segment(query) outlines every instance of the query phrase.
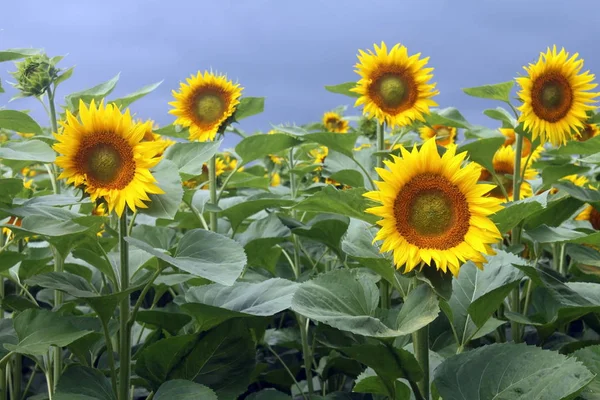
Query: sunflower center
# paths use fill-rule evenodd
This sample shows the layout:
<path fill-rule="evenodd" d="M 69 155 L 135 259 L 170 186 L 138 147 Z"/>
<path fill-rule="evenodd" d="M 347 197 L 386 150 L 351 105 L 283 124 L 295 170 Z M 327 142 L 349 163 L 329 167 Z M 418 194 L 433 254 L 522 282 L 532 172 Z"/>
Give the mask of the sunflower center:
<path fill-rule="evenodd" d="M 591 125 L 587 124 L 585 124 L 584 129 L 580 132 L 580 136 L 578 138 L 579 141 L 586 141 L 591 138 L 593 137 L 594 133 L 593 127 Z"/>
<path fill-rule="evenodd" d="M 600 230 L 600 212 L 594 207 L 592 207 L 590 214 L 589 221 L 592 226 L 595 230 Z"/>
<path fill-rule="evenodd" d="M 95 179 L 102 183 L 112 182 L 119 172 L 122 161 L 118 151 L 109 145 L 105 144 L 99 144 L 90 150 L 89 157 L 87 162 L 88 172 L 89 174 L 94 176 Z"/>
<path fill-rule="evenodd" d="M 403 77 L 393 74 L 388 74 L 380 78 L 378 82 L 380 96 L 387 106 L 392 107 L 398 107 L 406 100 L 409 90 L 408 84 Z"/>
<path fill-rule="evenodd" d="M 222 97 L 215 93 L 204 93 L 199 95 L 196 99 L 196 109 L 197 115 L 201 121 L 207 123 L 211 123 L 216 121 L 221 118 L 225 110 L 225 104 Z"/>
<path fill-rule="evenodd" d="M 414 177 L 402 188 L 395 199 L 394 210 L 397 230 L 408 242 L 421 248 L 449 249 L 456 246 L 462 242 L 469 228 L 470 214 L 468 204 L 465 196 L 460 189 L 445 177 L 433 174 L 422 174 Z"/>
<path fill-rule="evenodd" d="M 445 127 L 441 127 L 441 128 L 436 129 L 436 135 L 439 140 L 444 140 L 449 138 L 451 134 L 451 133 L 449 129 Z"/>
<path fill-rule="evenodd" d="M 133 150 L 127 141 L 123 138 L 111 133 L 103 133 L 99 132 L 85 137 L 80 146 L 74 159 L 75 168 L 82 174 L 87 176 L 87 184 L 91 186 L 112 189 L 122 189 L 128 185 L 135 175 L 136 165 L 133 155 Z"/>
<path fill-rule="evenodd" d="M 542 119 L 551 122 L 557 122 L 567 115 L 571 108 L 573 100 L 573 93 L 569 81 L 561 74 L 557 72 L 548 72 L 537 79 L 533 82 L 532 91 L 532 107 L 535 114 Z"/>

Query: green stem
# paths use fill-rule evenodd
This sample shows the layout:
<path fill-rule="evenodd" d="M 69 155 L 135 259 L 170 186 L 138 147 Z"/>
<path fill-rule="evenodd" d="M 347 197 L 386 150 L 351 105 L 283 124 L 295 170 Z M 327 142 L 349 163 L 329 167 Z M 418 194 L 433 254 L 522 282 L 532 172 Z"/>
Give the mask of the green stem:
<path fill-rule="evenodd" d="M 299 384 L 294 375 L 286 364 L 274 350 L 267 343 L 266 345 L 267 349 L 273 354 L 282 365 L 289 375 L 293 381 L 296 387 L 301 394 L 305 400 L 307 400 L 306 396 L 303 392 Z"/>
<path fill-rule="evenodd" d="M 46 370 L 48 371 L 45 371 L 46 381 L 48 393 L 48 398 L 49 400 L 53 400 L 53 384 L 52 373 L 50 370 Z"/>
<path fill-rule="evenodd" d="M 113 347 L 112 343 L 112 339 L 108 328 L 108 324 L 103 320 L 101 318 L 101 321 L 105 338 L 106 345 L 106 349 L 108 358 L 112 385 L 115 396 L 117 396 L 117 381 L 115 364 Z"/>
<path fill-rule="evenodd" d="M 62 348 L 57 346 L 53 348 L 53 380 L 54 384 L 58 383 L 60 376 L 62 372 Z M 62 256 L 57 249 L 53 248 L 54 258 L 54 271 L 59 273 L 63 272 L 64 267 L 63 263 L 64 261 Z M 54 306 L 57 311 L 62 304 L 63 298 L 63 293 L 58 290 L 54 290 Z"/>
<path fill-rule="evenodd" d="M 22 383 L 22 356 L 19 354 L 15 354 L 13 362 L 13 383 L 15 398 L 20 398 Z"/>
<path fill-rule="evenodd" d="M 217 197 L 217 201 L 220 200 L 227 185 L 229 181 L 232 177 L 239 169 L 243 167 L 244 166 L 240 163 L 239 162 L 237 166 L 236 164 L 236 168 L 227 176 L 223 182 L 222 186 L 218 193 Z"/>
<path fill-rule="evenodd" d="M 130 313 L 130 295 L 128 294 L 122 300 L 120 306 L 120 325 L 119 336 L 120 334 L 119 347 L 120 364 L 119 371 L 119 399 L 129 399 L 130 386 L 131 360 L 131 332 L 129 323 Z M 129 263 L 128 244 L 125 240 L 127 233 L 127 210 L 125 210 L 119 220 L 120 270 L 121 291 L 126 291 L 129 287 Z"/>
<path fill-rule="evenodd" d="M 567 271 L 565 259 L 565 246 L 562 242 L 561 244 L 557 244 L 555 245 L 559 247 L 558 253 L 558 266 L 557 270 L 560 274 L 565 275 L 566 275 Z"/>
<path fill-rule="evenodd" d="M 387 280 L 381 278 L 380 283 L 380 305 L 382 309 L 389 309 L 391 304 L 390 293 L 390 286 Z M 384 123 L 378 123 L 377 126 L 376 138 L 377 150 L 378 152 L 382 152 L 385 148 L 384 127 Z M 382 168 L 384 167 L 384 155 L 380 153 L 377 157 L 377 167 Z"/>
<path fill-rule="evenodd" d="M 47 91 L 48 100 L 49 106 L 49 111 L 51 122 L 52 129 L 53 133 L 58 133 L 58 127 L 56 114 L 55 103 L 55 94 L 50 86 L 48 86 Z M 58 167 L 55 165 L 53 165 L 56 185 L 55 189 L 54 187 L 55 194 L 60 194 L 60 186 L 58 183 Z"/>
<path fill-rule="evenodd" d="M 301 338 L 303 353 L 304 364 L 309 394 L 309 398 L 313 398 L 312 397 L 314 390 L 313 382 L 312 369 L 312 356 L 309 345 L 308 340 L 308 329 L 310 320 L 302 316 L 298 315 L 298 323 L 300 328 Z"/>
<path fill-rule="evenodd" d="M 416 358 L 424 373 L 423 378 L 419 381 L 417 383 L 422 398 L 429 399 L 429 333 L 428 326 L 425 326 L 412 334 L 413 345 L 415 358 Z"/>
<path fill-rule="evenodd" d="M 6 369 L 2 368 L 1 370 L 0 368 L 0 400 L 6 400 L 7 398 L 7 386 L 6 373 Z"/>
<path fill-rule="evenodd" d="M 513 201 L 520 201 L 521 170 L 521 156 L 524 138 L 522 134 L 516 133 L 516 144 L 513 177 Z M 513 312 L 520 313 L 520 287 L 518 286 L 512 291 L 510 298 L 511 311 Z M 511 320 L 511 332 L 514 343 L 521 343 L 521 325 L 517 322 Z M 513 248 L 521 245 L 521 226 L 517 225 L 512 231 L 511 235 Z"/>
<path fill-rule="evenodd" d="M 213 155 L 209 163 L 209 181 L 210 199 L 212 206 L 217 206 L 218 202 L 217 193 L 216 165 L 216 155 Z M 210 211 L 210 231 L 216 232 L 218 228 L 217 211 Z"/>
<path fill-rule="evenodd" d="M 25 400 L 25 398 L 27 395 L 31 386 L 36 375 L 37 374 L 38 364 L 36 363 L 33 368 L 30 376 L 24 390 L 22 395 L 20 398 L 21 400 Z"/>
<path fill-rule="evenodd" d="M 142 290 L 133 308 L 129 321 L 130 330 L 133 325 L 138 312 L 142 304 L 145 297 L 155 281 L 164 269 L 163 267 L 159 267 L 154 273 Z"/>

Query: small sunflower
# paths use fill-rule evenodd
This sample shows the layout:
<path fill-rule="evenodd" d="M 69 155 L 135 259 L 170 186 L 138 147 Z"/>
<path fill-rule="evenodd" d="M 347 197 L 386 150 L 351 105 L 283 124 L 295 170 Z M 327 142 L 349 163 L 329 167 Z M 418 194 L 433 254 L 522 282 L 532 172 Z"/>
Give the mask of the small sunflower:
<path fill-rule="evenodd" d="M 374 240 L 383 240 L 380 252 L 392 251 L 397 268 L 404 266 L 406 273 L 422 265 L 433 266 L 445 272 L 449 269 L 454 276 L 458 275 L 461 264 L 468 260 L 473 261 L 480 269 L 486 260 L 483 254 L 495 254 L 490 245 L 499 241 L 502 236 L 489 216 L 502 208 L 498 199 L 486 195 L 495 186 L 477 183 L 481 168 L 472 162 L 462 166 L 467 153 L 455 154 L 455 148 L 450 148 L 440 158 L 434 138 L 424 143 L 419 152 L 415 145 L 411 153 L 401 146 L 402 159 L 393 155 L 393 161 L 384 161 L 388 169 L 376 168 L 383 181 L 376 183 L 380 190 L 367 192 L 364 196 L 382 204 L 365 211 L 383 218 L 378 223 L 381 227 Z"/>
<path fill-rule="evenodd" d="M 452 127 L 441 125 L 433 125 L 432 127 L 424 126 L 419 129 L 420 136 L 423 140 L 427 140 L 435 137 L 437 144 L 444 147 L 454 143 L 456 137 L 457 131 L 456 127 Z"/>
<path fill-rule="evenodd" d="M 181 82 L 179 92 L 173 90 L 173 95 L 176 101 L 168 103 L 176 108 L 168 112 L 178 117 L 174 123 L 189 128 L 190 140 L 208 141 L 214 139 L 218 130 L 227 119 L 232 116 L 240 100 L 242 89 L 239 84 L 235 84 L 223 75 L 218 75 L 205 71 L 203 75 L 201 71 L 187 79 L 187 85 Z"/>
<path fill-rule="evenodd" d="M 569 58 L 569 53 L 562 49 L 558 54 L 555 45 L 552 50 L 548 48 L 546 53 L 541 53 L 537 63 L 524 68 L 527 72 L 527 76 L 515 78 L 522 90 L 517 94 L 524 103 L 518 109 L 522 112 L 518 120 L 524 124 L 525 129 L 530 130 L 534 141 L 539 135 L 543 144 L 549 142 L 556 146 L 560 145 L 577 136 L 576 132 L 584 127 L 584 122 L 587 118 L 586 111 L 596 108 L 592 105 L 599 93 L 588 92 L 598 85 L 592 83 L 595 76 L 588 71 L 580 73 L 583 66 L 583 59 L 577 60 L 578 52 Z"/>
<path fill-rule="evenodd" d="M 493 163 L 494 171 L 500 184 L 502 185 L 508 196 L 508 201 L 514 201 L 513 190 L 513 182 L 512 177 L 514 173 L 514 168 L 515 150 L 510 146 L 499 148 L 493 158 Z M 524 179 L 520 187 L 520 198 L 532 197 L 533 192 L 530 184 L 525 181 L 535 179 L 537 172 L 531 168 L 525 168 Z M 493 182 L 492 174 L 486 169 L 482 167 L 479 181 L 486 182 Z M 505 201 L 507 200 L 501 188 L 498 186 L 490 191 L 489 195 Z"/>
<path fill-rule="evenodd" d="M 543 151 L 543 146 L 538 146 L 532 151 L 533 144 L 527 137 L 523 137 L 523 144 L 521 154 L 522 158 L 525 162 L 531 153 L 530 161 L 535 161 L 539 159 Z M 508 146 L 512 146 L 516 149 L 514 146 L 516 146 L 516 133 L 514 129 L 508 128 L 500 128 L 499 130 L 505 137 L 504 147 Z"/>
<path fill-rule="evenodd" d="M 575 218 L 575 220 L 588 221 L 592 226 L 596 230 L 600 230 L 600 212 L 593 206 L 588 204 L 584 210 Z"/>
<path fill-rule="evenodd" d="M 386 45 L 382 42 L 380 48 L 376 44 L 374 53 L 370 50 L 366 53 L 359 49 L 358 62 L 356 71 L 361 77 L 353 91 L 361 95 L 356 101 L 355 106 L 364 105 L 363 114 L 374 117 L 381 123 L 385 122 L 390 128 L 409 125 L 415 120 L 425 121 L 423 115 L 430 113 L 430 107 L 438 106 L 431 98 L 439 93 L 435 88 L 435 84 L 427 83 L 432 77 L 433 68 L 424 68 L 430 58 L 419 59 L 421 53 L 409 56 L 406 47 L 397 44 L 388 53 Z"/>
<path fill-rule="evenodd" d="M 584 124 L 584 125 L 583 129 L 581 129 L 578 136 L 577 135 L 577 140 L 581 142 L 586 141 L 592 138 L 597 136 L 600 132 L 599 127 L 595 124 Z"/>
<path fill-rule="evenodd" d="M 62 132 L 54 135 L 58 142 L 52 147 L 60 154 L 56 159 L 56 164 L 63 169 L 59 177 L 76 186 L 84 186 L 85 192 L 89 194 L 92 201 L 102 198 L 106 201 L 110 213 L 114 210 L 120 217 L 126 205 L 135 212 L 136 207 L 146 208 L 144 201 L 150 201 L 148 194 L 160 194 L 165 193 L 158 186 L 150 171 L 161 159 L 155 155 L 162 149 L 159 143 L 142 141 L 149 124 L 134 123 L 128 109 L 124 114 L 113 104 L 105 105 L 101 102 L 97 107 L 93 100 L 88 108 L 81 100 L 79 106 L 79 120 L 67 110 L 66 121 L 61 121 Z"/>
<path fill-rule="evenodd" d="M 349 125 L 348 121 L 342 118 L 342 116 L 337 113 L 333 112 L 326 112 L 323 117 L 323 124 L 328 132 L 341 133 L 347 133 L 349 129 Z"/>

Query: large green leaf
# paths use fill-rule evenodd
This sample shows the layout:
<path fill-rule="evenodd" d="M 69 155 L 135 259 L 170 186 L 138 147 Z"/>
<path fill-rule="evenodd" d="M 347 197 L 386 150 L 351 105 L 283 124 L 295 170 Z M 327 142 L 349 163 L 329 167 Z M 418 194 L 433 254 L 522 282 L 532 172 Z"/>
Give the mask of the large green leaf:
<path fill-rule="evenodd" d="M 274 249 L 273 246 L 286 240 L 291 234 L 290 229 L 282 223 L 274 213 L 262 219 L 253 221 L 242 234 L 237 235 L 235 239 L 243 245 L 248 259 L 248 266 L 253 266 L 270 270 L 274 268 L 277 261 L 281 253 L 281 249 L 277 248 Z"/>
<path fill-rule="evenodd" d="M 355 98 L 359 98 L 361 95 L 358 93 L 349 90 L 356 87 L 356 82 L 345 82 L 345 83 L 334 85 L 326 85 L 324 88 L 330 92 L 344 95 Z"/>
<path fill-rule="evenodd" d="M 284 279 L 275 278 L 256 283 L 237 282 L 232 286 L 225 286 L 218 284 L 205 285 L 192 288 L 186 292 L 185 303 L 181 305 L 181 309 L 195 317 L 203 329 L 207 329 L 231 318 L 237 317 L 260 316 L 258 317 L 270 316 L 290 308 L 293 295 L 298 288 L 298 284 Z"/>
<path fill-rule="evenodd" d="M 505 108 L 501 107 L 497 107 L 494 109 L 488 109 L 484 110 L 484 114 L 489 117 L 493 119 L 498 120 L 502 122 L 502 128 L 514 128 L 517 124 L 517 122 L 513 115 L 508 112 Z"/>
<path fill-rule="evenodd" d="M 454 329 L 459 346 L 463 346 L 479 334 L 484 334 L 492 326 L 486 324 L 490 319 L 492 314 L 502 302 L 511 289 L 515 287 L 524 275 L 518 269 L 513 267 L 513 263 L 522 264 L 527 263 L 515 255 L 501 251 L 495 256 L 489 257 L 483 271 L 470 262 L 463 265 L 460 270 L 458 278 L 453 281 L 453 294 L 448 304 L 449 308 L 443 307 Z M 496 321 L 492 320 L 492 325 Z"/>
<path fill-rule="evenodd" d="M 342 258 L 342 253 L 340 247 L 341 238 L 345 233 L 348 227 L 349 222 L 349 218 L 337 215 L 319 214 L 306 225 L 295 228 L 292 232 L 297 235 L 305 237 L 325 244 Z"/>
<path fill-rule="evenodd" d="M 518 201 L 511 202 L 504 208 L 492 215 L 491 218 L 497 225 L 500 232 L 507 232 L 509 231 L 531 215 L 542 210 L 547 206 L 549 191 L 546 191 L 541 194 Z"/>
<path fill-rule="evenodd" d="M 255 350 L 253 340 L 247 327 L 239 321 L 229 321 L 201 335 L 190 335 L 173 337 L 161 340 L 149 346 L 142 351 L 137 360 L 135 369 L 137 374 L 148 381 L 155 390 L 168 380 L 183 379 L 206 385 L 217 392 L 218 398 L 234 398 L 246 389 L 251 374 L 255 367 Z"/>
<path fill-rule="evenodd" d="M 4 347 L 9 350 L 17 353 L 35 356 L 44 355 L 48 350 L 50 346 L 64 347 L 92 331 L 82 330 L 72 324 L 71 319 L 59 315 L 48 310 L 38 309 L 28 309 L 18 314 L 14 319 L 14 327 L 19 341 L 16 345 L 4 343 Z"/>
<path fill-rule="evenodd" d="M 217 397 L 213 390 L 204 385 L 181 379 L 176 379 L 164 383 L 159 388 L 154 396 L 154 400 L 196 400 L 200 399 L 205 400 L 217 400 Z"/>
<path fill-rule="evenodd" d="M 376 395 L 387 396 L 389 398 L 393 398 L 386 383 L 375 372 L 372 368 L 368 368 L 364 372 L 359 375 L 356 380 L 352 391 L 358 393 L 368 393 Z M 395 382 L 395 400 L 409 400 L 411 396 L 411 392 L 410 388 L 400 381 L 396 380 Z"/>
<path fill-rule="evenodd" d="M 39 54 L 43 51 L 41 49 L 27 48 L 14 48 L 12 49 L 7 49 L 0 52 L 0 62 L 3 62 L 15 60 L 35 55 Z"/>
<path fill-rule="evenodd" d="M 125 238 L 130 244 L 180 269 L 196 276 L 202 277 L 224 285 L 232 285 L 241 273 L 246 263 L 246 256 L 241 245 L 235 241 L 217 233 L 200 229 L 187 231 L 180 241 L 175 256 L 173 257 L 158 250 L 146 243 L 131 237 Z"/>
<path fill-rule="evenodd" d="M 409 334 L 428 324 L 436 318 L 439 312 L 437 298 L 431 289 L 427 286 L 422 286 L 410 293 L 399 313 L 381 318 L 381 313 L 378 309 L 379 295 L 378 288 L 373 280 L 348 270 L 337 270 L 319 276 L 300 285 L 295 294 L 292 301 L 292 309 L 307 318 L 327 324 L 338 329 L 372 337 L 394 337 Z"/>
<path fill-rule="evenodd" d="M 140 310 L 136 315 L 136 321 L 166 330 L 168 332 L 172 335 L 176 335 L 182 327 L 191 321 L 191 317 L 189 315 L 169 310 L 155 309 L 149 310 Z"/>
<path fill-rule="evenodd" d="M 593 346 L 590 346 L 576 351 L 572 354 L 581 362 L 582 362 L 589 371 L 596 375 L 592 382 L 584 388 L 580 395 L 583 399 L 590 400 L 596 400 L 600 399 L 600 345 Z"/>
<path fill-rule="evenodd" d="M 158 218 L 163 218 L 171 220 L 175 217 L 181 203 L 184 194 L 177 168 L 175 164 L 169 160 L 163 159 L 154 169 L 152 172 L 157 181 L 157 185 L 165 192 L 162 194 L 149 194 L 150 202 L 147 202 L 148 208 L 140 208 L 140 212 Z"/>
<path fill-rule="evenodd" d="M 91 227 L 77 223 L 77 221 L 83 222 L 83 215 L 72 212 L 65 209 L 45 206 L 25 206 L 16 208 L 11 210 L 11 214 L 20 217 L 22 221 L 21 227 L 11 227 L 11 229 L 19 231 L 19 230 L 35 234 L 53 237 L 57 237 L 86 232 Z"/>
<path fill-rule="evenodd" d="M 134 102 L 152 92 L 164 81 L 161 81 L 145 86 L 136 91 L 125 96 L 124 97 L 109 101 L 112 103 L 115 103 L 119 108 L 124 109 Z"/>
<path fill-rule="evenodd" d="M 343 353 L 373 369 L 377 374 L 386 380 L 395 380 L 399 378 L 403 378 L 415 381 L 419 380 L 423 375 L 423 371 L 412 354 L 406 350 L 397 348 L 388 344 L 378 343 L 373 344 L 360 344 L 340 349 Z"/>
<path fill-rule="evenodd" d="M 337 214 L 359 219 L 368 222 L 375 223 L 379 218 L 371 214 L 364 213 L 364 210 L 376 204 L 362 196 L 367 190 L 359 188 L 344 190 L 340 190 L 328 185 L 320 191 L 298 203 L 294 208 L 299 211 L 305 211 Z"/>
<path fill-rule="evenodd" d="M 261 134 L 246 137 L 239 142 L 235 148 L 235 152 L 242 158 L 244 165 L 251 161 L 288 149 L 299 144 L 301 142 L 292 136 L 282 133 L 276 133 L 271 135 Z"/>
<path fill-rule="evenodd" d="M 0 159 L 19 161 L 27 161 L 47 163 L 55 162 L 55 152 L 45 143 L 38 140 L 28 140 L 30 141 L 16 142 L 10 142 L 1 147 L 0 148 Z"/>
<path fill-rule="evenodd" d="M 120 77 L 120 73 L 116 75 L 116 76 L 109 80 L 93 87 L 82 91 L 73 93 L 65 97 L 68 109 L 72 112 L 79 109 L 79 100 L 83 100 L 84 103 L 90 103 L 93 99 L 97 102 L 109 95 L 114 89 Z"/>
<path fill-rule="evenodd" d="M 459 128 L 467 129 L 471 126 L 468 122 L 456 108 L 452 107 L 449 107 L 444 109 L 433 111 L 428 115 L 425 118 L 428 124 L 433 125 L 441 125 Z"/>
<path fill-rule="evenodd" d="M 555 183 L 554 187 L 569 194 L 571 197 L 575 198 L 584 202 L 596 202 L 600 201 L 600 191 L 591 189 L 575 185 L 571 182 L 563 182 Z"/>
<path fill-rule="evenodd" d="M 234 117 L 235 121 L 239 121 L 245 118 L 262 113 L 264 111 L 264 107 L 265 97 L 243 97 L 238 104 L 234 113 Z"/>
<path fill-rule="evenodd" d="M 88 367 L 76 365 L 70 365 L 61 376 L 56 388 L 56 392 L 53 398 L 56 400 L 117 400 L 110 382 L 100 370 Z"/>
<path fill-rule="evenodd" d="M 467 94 L 474 97 L 497 100 L 503 101 L 509 103 L 510 101 L 510 93 L 514 84 L 514 80 L 501 83 L 461 89 Z"/>
<path fill-rule="evenodd" d="M 505 139 L 498 131 L 498 136 L 489 138 L 479 139 L 463 145 L 458 148 L 457 153 L 467 151 L 469 156 L 470 160 L 475 162 L 481 165 L 490 171 L 495 171 L 492 163 L 493 157 L 495 153 L 505 141 Z"/>
<path fill-rule="evenodd" d="M 176 166 L 181 174 L 188 177 L 201 175 L 203 171 L 203 164 L 208 162 L 211 158 L 218 151 L 222 141 L 212 141 L 210 142 L 198 142 L 176 143 L 167 148 L 164 157 L 172 161 Z"/>
<path fill-rule="evenodd" d="M 318 143 L 327 147 L 331 150 L 336 151 L 352 158 L 353 156 L 353 149 L 358 137 L 358 133 L 352 133 L 342 134 L 330 132 L 319 132 L 305 135 L 302 137 L 305 141 Z"/>
<path fill-rule="evenodd" d="M 22 133 L 27 133 L 42 134 L 42 130 L 35 120 L 26 113 L 14 110 L 0 110 L 0 128 L 14 131 Z"/>
<path fill-rule="evenodd" d="M 269 193 L 264 193 L 245 198 L 243 202 L 240 202 L 224 209 L 220 214 L 228 218 L 234 230 L 247 218 L 259 212 L 270 208 L 291 206 L 296 203 L 294 200 L 288 199 Z"/>
<path fill-rule="evenodd" d="M 510 344 L 505 343 L 486 346 L 451 357 L 442 363 L 436 371 L 434 382 L 442 398 L 446 400 L 459 399 L 496 399 L 527 400 L 534 399 L 557 400 L 570 398 L 593 379 L 593 374 L 574 358 L 569 358 L 554 352 L 523 344 Z"/>

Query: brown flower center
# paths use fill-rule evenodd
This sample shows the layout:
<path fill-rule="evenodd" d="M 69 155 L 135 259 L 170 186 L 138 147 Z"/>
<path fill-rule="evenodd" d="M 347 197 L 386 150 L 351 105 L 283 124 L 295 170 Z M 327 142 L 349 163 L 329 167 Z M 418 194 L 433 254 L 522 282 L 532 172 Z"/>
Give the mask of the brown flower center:
<path fill-rule="evenodd" d="M 217 92 L 205 92 L 198 95 L 195 100 L 196 110 L 196 115 L 201 122 L 206 123 L 212 123 L 221 118 L 225 110 L 225 103 L 223 98 Z"/>
<path fill-rule="evenodd" d="M 458 187 L 442 176 L 430 174 L 422 174 L 415 177 L 405 184 L 395 199 L 394 210 L 397 231 L 410 243 L 421 248 L 449 249 L 456 246 L 462 242 L 469 228 L 470 214 L 467 200 Z"/>
<path fill-rule="evenodd" d="M 375 78 L 369 88 L 369 95 L 377 105 L 384 111 L 395 115 L 413 106 L 418 98 L 417 85 L 413 78 L 408 70 L 402 68 L 386 72 Z"/>
<path fill-rule="evenodd" d="M 573 100 L 573 93 L 569 81 L 561 73 L 554 71 L 550 71 L 537 78 L 533 83 L 531 97 L 532 95 L 532 107 L 536 116 L 548 122 L 557 122 L 566 116 L 571 108 Z"/>
<path fill-rule="evenodd" d="M 127 141 L 123 138 L 111 133 L 97 133 L 88 136 L 81 142 L 80 147 L 74 159 L 76 167 L 81 174 L 85 174 L 88 185 L 112 189 L 124 189 L 134 177 L 136 165 L 133 156 L 133 150 Z"/>

